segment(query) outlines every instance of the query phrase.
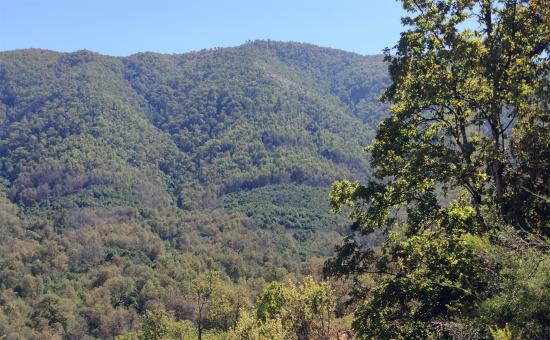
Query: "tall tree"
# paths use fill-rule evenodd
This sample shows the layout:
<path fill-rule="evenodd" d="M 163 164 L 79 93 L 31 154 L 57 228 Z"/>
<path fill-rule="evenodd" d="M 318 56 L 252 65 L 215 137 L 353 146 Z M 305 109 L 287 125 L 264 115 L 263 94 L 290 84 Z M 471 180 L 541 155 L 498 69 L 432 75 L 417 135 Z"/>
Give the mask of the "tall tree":
<path fill-rule="evenodd" d="M 375 251 L 349 238 L 340 249 L 337 257 L 327 263 L 327 274 L 351 276 L 357 281 L 355 328 L 365 337 L 411 337 L 432 334 L 451 334 L 455 319 L 469 313 L 485 285 L 482 263 L 465 241 L 468 235 L 483 235 L 505 225 L 511 225 L 525 237 L 534 233 L 540 247 L 547 247 L 550 233 L 548 213 L 550 192 L 546 171 L 536 167 L 548 165 L 548 98 L 550 26 L 548 22 L 548 1 L 507 0 L 402 0 L 403 7 L 410 15 L 401 20 L 408 27 L 393 50 L 386 51 L 392 83 L 382 97 L 391 104 L 391 115 L 380 124 L 374 141 L 370 147 L 375 178 L 365 184 L 340 181 L 333 184 L 332 203 L 336 212 L 349 205 L 354 229 L 367 236 L 375 232 L 386 235 L 381 250 Z M 364 285 L 366 273 L 377 282 Z M 465 334 L 467 326 L 462 325 L 461 333 Z"/>
<path fill-rule="evenodd" d="M 213 295 L 219 284 L 219 273 L 212 271 L 207 271 L 192 282 L 192 294 L 196 308 L 196 316 L 195 320 L 197 328 L 198 339 L 201 340 L 205 329 L 205 324 Z"/>

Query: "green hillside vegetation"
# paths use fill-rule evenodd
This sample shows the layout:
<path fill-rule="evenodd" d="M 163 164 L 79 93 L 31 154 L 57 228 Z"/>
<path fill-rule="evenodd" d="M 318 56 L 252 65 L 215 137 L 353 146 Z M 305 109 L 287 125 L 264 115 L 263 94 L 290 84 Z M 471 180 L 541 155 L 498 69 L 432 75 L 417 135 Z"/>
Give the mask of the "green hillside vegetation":
<path fill-rule="evenodd" d="M 550 333 L 550 23 L 548 0 L 402 0 L 405 29 L 396 45 L 382 56 L 364 56 L 305 44 L 257 41 L 238 46 L 176 55 L 142 53 L 119 59 L 84 51 L 72 53 L 26 50 L 0 53 L 0 339 L 116 339 L 120 340 L 207 339 L 261 340 L 268 339 L 546 339 Z"/>
<path fill-rule="evenodd" d="M 206 272 L 214 272 L 220 292 L 209 308 L 223 314 L 204 316 L 204 332 L 226 332 L 236 324 L 241 306 L 249 306 L 258 292 L 270 281 L 295 282 L 308 275 L 319 278 L 323 264 L 345 233 L 346 218 L 330 214 L 328 202 L 330 182 L 343 178 L 367 179 L 370 173 L 367 157 L 361 152 L 374 136 L 374 127 L 386 114 L 386 107 L 375 100 L 389 81 L 382 56 L 367 57 L 305 44 L 256 41 L 234 48 L 207 50 L 179 55 L 143 53 L 124 58 L 107 57 L 88 51 L 63 53 L 41 50 L 24 50 L 0 53 L 0 287 L 0 334 L 8 338 L 109 338 L 139 329 L 138 324 L 145 312 L 163 310 L 174 320 L 190 320 L 197 327 L 199 302 L 193 296 L 193 282 Z"/>
<path fill-rule="evenodd" d="M 292 232 L 294 237 L 300 241 L 304 241 L 313 237 L 321 237 L 327 239 L 336 235 L 327 233 L 326 226 L 341 227 L 345 226 L 345 219 L 336 216 L 330 212 L 330 206 L 326 196 L 326 189 L 317 187 L 310 187 L 294 185 L 271 185 L 246 191 L 242 191 L 226 195 L 222 199 L 223 207 L 227 210 L 238 211 L 259 222 L 261 227 L 273 230 L 283 229 Z M 332 255 L 332 248 L 319 247 L 315 250 L 322 251 L 326 255 Z M 344 229 L 333 228 L 343 234 Z M 306 254 L 310 254 L 315 249 L 310 249 Z M 320 234 L 315 232 L 320 230 L 325 230 Z"/>

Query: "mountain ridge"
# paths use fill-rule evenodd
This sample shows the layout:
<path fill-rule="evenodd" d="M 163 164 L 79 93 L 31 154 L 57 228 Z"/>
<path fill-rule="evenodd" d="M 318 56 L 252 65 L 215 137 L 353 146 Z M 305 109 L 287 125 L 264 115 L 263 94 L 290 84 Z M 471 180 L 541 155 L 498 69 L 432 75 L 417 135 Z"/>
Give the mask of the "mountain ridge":
<path fill-rule="evenodd" d="M 318 105 L 328 93 L 334 97 L 343 98 L 337 94 L 339 84 L 323 84 L 317 87 L 311 85 L 320 82 L 320 67 L 313 67 L 300 74 L 300 65 L 317 53 L 327 51 L 363 61 L 362 57 L 355 54 L 303 45 L 314 49 L 300 58 L 290 55 L 296 62 L 284 62 L 296 44 L 281 44 L 265 42 L 255 42 L 237 47 L 201 51 L 188 54 L 166 55 L 151 53 L 139 53 L 126 58 L 104 56 L 88 51 L 80 51 L 72 53 L 61 53 L 33 49 L 1 53 L 0 59 L 13 59 L 30 53 L 23 62 L 47 63 L 45 73 L 55 67 L 55 73 L 46 77 L 45 82 L 71 83 L 67 87 L 76 84 L 80 92 L 69 94 L 69 100 L 80 95 L 91 97 L 100 95 L 99 102 L 93 110 L 107 110 L 104 104 L 112 100 L 113 111 L 109 118 L 113 118 L 118 109 L 116 105 L 127 105 L 126 109 L 136 111 L 137 116 L 144 116 L 163 134 L 168 133 L 180 151 L 184 153 L 202 153 L 200 158 L 193 161 L 195 168 L 202 168 L 200 163 L 218 146 L 204 143 L 221 137 L 223 133 L 243 134 L 243 128 L 227 131 L 238 119 L 244 125 L 264 114 L 264 123 L 287 128 L 298 113 L 287 112 L 286 121 L 276 122 L 271 118 L 283 116 L 285 112 L 293 109 L 282 110 L 281 104 L 294 100 L 294 107 L 302 108 L 304 102 L 308 105 Z M 334 126 L 349 126 L 347 134 L 367 135 L 368 131 L 358 132 L 353 129 L 359 124 L 353 119 L 360 116 L 355 112 L 352 89 L 347 102 L 342 105 L 335 100 L 326 103 L 325 107 L 313 107 L 297 125 L 306 124 L 306 133 L 325 131 L 334 137 Z M 23 106 L 23 110 L 35 110 L 60 94 L 57 90 L 43 97 L 32 94 L 35 99 L 24 108 L 25 93 L 15 100 L 8 87 L 3 91 L 2 108 L 8 118 L 1 119 L 3 125 L 17 122 L 17 115 L 6 114 L 9 109 Z M 272 130 L 255 137 L 255 142 L 289 145 L 296 144 L 310 149 L 319 145 L 319 141 L 290 138 Z M 326 154 L 337 169 L 339 161 L 358 159 L 351 154 L 345 156 L 330 148 L 321 150 L 321 162 Z M 212 107 L 212 99 L 204 106 L 196 105 L 197 96 L 202 97 L 218 95 L 216 107 Z M 205 171 L 198 170 L 202 174 L 200 182 L 213 181 L 216 176 L 228 176 L 218 171 L 209 174 Z M 209 70 L 221 58 L 229 66 L 216 74 L 209 74 Z M 322 122 L 327 116 L 318 115 L 324 111 L 329 111 L 331 115 L 337 114 L 341 122 Z M 225 192 L 232 191 L 233 183 L 219 183 L 217 191 Z M 233 74 L 237 81 L 221 78 L 232 72 L 231 66 L 240 71 Z M 365 173 L 365 165 L 357 165 L 354 176 Z M 267 100 L 252 102 L 261 91 Z M 175 74 L 173 78 L 159 80 L 158 75 Z M 155 64 L 152 70 L 147 68 L 151 58 Z M 334 175 L 326 180 L 314 179 L 324 181 L 325 185 L 335 178 Z M 97 82 L 96 88 L 86 88 L 92 82 Z M 299 181 L 302 176 L 299 170 L 294 176 Z M 79 74 L 71 75 L 71 69 L 78 69 Z M 248 183 L 255 182 L 252 178 L 241 180 Z M 182 103 L 196 107 L 188 110 Z M 230 150 L 235 151 L 236 145 L 230 143 Z M 285 83 L 296 84 L 290 90 Z M 241 65 L 243 58 L 251 65 Z M 203 62 L 204 57 L 214 59 Z M 349 175 L 349 171 L 336 176 Z M 353 115 L 345 114 L 347 108 Z M 181 84 L 190 78 L 189 84 Z M 208 117 L 202 113 L 209 110 Z M 357 141 L 365 147 L 366 142 Z M 242 86 L 249 86 L 244 92 Z M 9 105 L 16 101 L 19 105 Z M 141 81 L 149 82 L 142 86 Z M 22 74 L 17 69 L 14 73 Z M 330 64 L 321 66 L 329 68 Z M 142 76 L 149 71 L 146 78 Z M 278 91 L 277 96 L 272 95 Z M 81 126 L 73 128 L 78 130 Z"/>
<path fill-rule="evenodd" d="M 72 338 L 111 338 L 135 328 L 135 321 L 149 309 L 170 309 L 178 319 L 193 319 L 189 295 L 192 280 L 209 269 L 219 272 L 228 289 L 250 301 L 266 282 L 310 275 L 319 276 L 323 262 L 347 233 L 348 219 L 331 214 L 328 199 L 329 186 L 336 178 L 366 179 L 370 174 L 367 155 L 361 151 L 371 140 L 376 123 L 385 116 L 388 108 L 376 99 L 389 80 L 382 57 L 369 57 L 311 46 L 260 41 L 238 47 L 174 55 L 143 53 L 123 58 L 104 56 L 88 51 L 61 53 L 33 49 L 0 53 L 0 303 L 17 309 L 20 321 L 9 319 L 0 311 L 0 332 L 30 338 L 54 338 L 57 333 Z M 112 320 L 123 320 L 117 327 Z"/>
<path fill-rule="evenodd" d="M 23 51 L 41 51 L 58 53 L 63 54 L 68 54 L 82 52 L 88 52 L 102 56 L 116 58 L 126 58 L 140 54 L 156 54 L 172 56 L 177 55 L 181 55 L 212 51 L 228 49 L 233 49 L 255 44 L 261 43 L 279 45 L 281 44 L 290 45 L 297 47 L 311 47 L 331 51 L 342 52 L 355 55 L 362 57 L 369 57 L 382 56 L 382 53 L 364 54 L 352 51 L 348 51 L 343 49 L 326 46 L 317 45 L 313 43 L 294 41 L 275 40 L 267 39 L 251 39 L 237 45 L 225 46 L 221 46 L 178 52 L 162 52 L 150 50 L 151 51 L 140 51 L 126 55 L 112 55 L 84 48 L 78 49 L 71 51 L 60 51 L 47 48 L 35 47 L 18 48 L 9 50 L 0 51 L 0 54 Z"/>

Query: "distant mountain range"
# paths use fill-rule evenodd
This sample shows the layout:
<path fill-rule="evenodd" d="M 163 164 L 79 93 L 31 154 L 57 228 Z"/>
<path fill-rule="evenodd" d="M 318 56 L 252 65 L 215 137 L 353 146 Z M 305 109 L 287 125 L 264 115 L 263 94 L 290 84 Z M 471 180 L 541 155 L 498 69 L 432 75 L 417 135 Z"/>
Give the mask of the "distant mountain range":
<path fill-rule="evenodd" d="M 205 198 L 214 199 L 226 193 L 273 184 L 293 183 L 326 186 L 336 178 L 347 176 L 361 177 L 368 173 L 368 165 L 360 151 L 372 137 L 372 129 L 384 114 L 385 109 L 376 99 L 389 80 L 381 56 L 365 57 L 350 53 L 305 44 L 259 41 L 232 48 L 216 49 L 178 55 L 142 53 L 125 58 L 107 57 L 87 51 L 60 53 L 42 50 L 22 50 L 0 53 L 0 172 L 11 200 L 22 206 L 58 209 L 104 206 L 140 206 L 155 207 L 177 203 L 181 207 L 193 206 Z"/>
<path fill-rule="evenodd" d="M 382 56 L 365 56 L 306 44 L 257 41 L 233 48 L 222 48 L 175 55 L 140 53 L 124 58 L 105 56 L 88 51 L 65 53 L 34 49 L 0 52 L 0 206 L 0 286 L 10 291 L 27 275 L 43 281 L 43 292 L 59 293 L 61 279 L 89 292 L 88 276 L 121 261 L 130 266 L 146 266 L 155 278 L 166 274 L 165 281 L 189 279 L 205 268 L 219 268 L 235 281 L 242 278 L 275 279 L 286 273 L 304 273 L 318 269 L 324 257 L 332 254 L 333 246 L 341 239 L 346 221 L 331 215 L 328 200 L 328 187 L 333 180 L 347 177 L 365 180 L 370 173 L 367 156 L 361 151 L 373 137 L 375 125 L 385 116 L 388 108 L 376 99 L 390 82 Z M 164 274 L 167 256 L 178 266 L 178 273 Z M 139 289 L 139 274 L 126 272 Z M 29 257 L 20 252 L 42 255 Z"/>

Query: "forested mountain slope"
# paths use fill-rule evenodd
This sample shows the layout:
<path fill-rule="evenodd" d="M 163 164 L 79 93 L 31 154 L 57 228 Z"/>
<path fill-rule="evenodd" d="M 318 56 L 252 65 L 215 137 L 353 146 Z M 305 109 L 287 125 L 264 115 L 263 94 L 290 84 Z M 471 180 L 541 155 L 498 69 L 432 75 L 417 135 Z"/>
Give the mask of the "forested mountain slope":
<path fill-rule="evenodd" d="M 256 42 L 233 48 L 210 50 L 180 55 L 140 54 L 125 58 L 106 57 L 86 51 L 64 54 L 39 50 L 31 50 L 2 53 L 0 60 L 0 92 L 2 176 L 8 180 L 12 199 L 26 206 L 44 203 L 45 196 L 53 206 L 68 195 L 80 195 L 82 201 L 92 195 L 81 194 L 84 189 L 100 190 L 101 202 L 79 201 L 79 205 L 93 206 L 117 199 L 108 189 L 133 180 L 113 181 L 118 176 L 147 172 L 146 184 L 143 176 L 134 180 L 135 185 L 117 191 L 126 191 L 124 203 L 136 204 L 143 196 L 136 187 L 153 187 L 166 192 L 183 206 L 196 191 L 214 198 L 224 193 L 271 184 L 294 182 L 325 186 L 335 178 L 349 175 L 360 176 L 366 174 L 367 164 L 357 151 L 367 143 L 384 110 L 375 100 L 388 80 L 380 57 L 366 57 L 308 45 L 267 42 Z M 91 185 L 77 183 L 61 186 L 54 192 L 44 192 L 44 186 L 56 187 L 55 183 L 33 182 L 45 168 L 85 176 Z M 157 191 L 156 201 L 167 200 Z"/>
<path fill-rule="evenodd" d="M 41 50 L 0 52 L 0 301 L 17 313 L 0 314 L 0 334 L 23 334 L 27 337 L 63 334 L 79 338 L 85 334 L 101 338 L 123 333 L 133 328 L 137 315 L 154 306 L 174 310 L 179 318 L 190 318 L 188 294 L 190 280 L 208 268 L 222 271 L 228 284 L 242 286 L 248 296 L 266 282 L 291 275 L 316 274 L 344 230 L 345 221 L 328 213 L 328 185 L 337 178 L 365 178 L 369 173 L 368 161 L 361 151 L 371 140 L 374 128 L 387 109 L 375 99 L 389 82 L 382 56 L 367 57 L 305 44 L 256 41 L 234 48 L 213 49 L 178 55 L 143 53 L 123 58 L 103 56 L 89 51 L 63 53 Z M 40 314 L 45 303 L 57 313 Z"/>

